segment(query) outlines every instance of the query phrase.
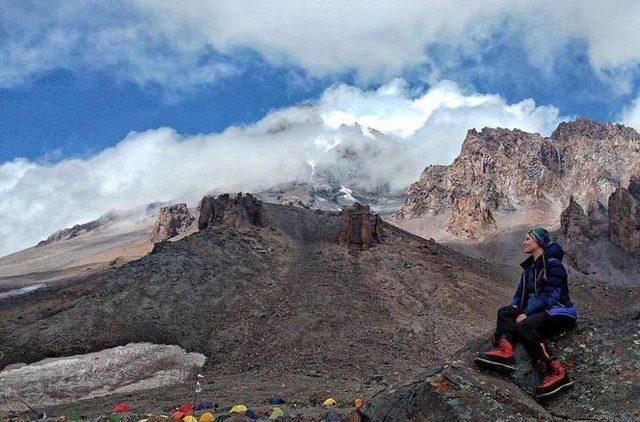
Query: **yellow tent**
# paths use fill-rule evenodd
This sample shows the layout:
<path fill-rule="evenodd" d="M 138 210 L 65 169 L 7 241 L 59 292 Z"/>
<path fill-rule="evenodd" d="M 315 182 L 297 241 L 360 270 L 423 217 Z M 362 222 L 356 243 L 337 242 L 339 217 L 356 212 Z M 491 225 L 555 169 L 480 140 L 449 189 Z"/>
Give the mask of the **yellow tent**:
<path fill-rule="evenodd" d="M 191 415 L 186 415 L 188 416 L 184 416 L 182 420 L 185 422 L 198 422 L 198 421 L 195 417 Z"/>
<path fill-rule="evenodd" d="M 244 413 L 249 409 L 245 406 L 240 404 L 233 406 L 231 410 L 230 409 L 230 413 L 236 413 L 240 414 Z"/>
<path fill-rule="evenodd" d="M 206 412 L 202 414 L 199 419 L 199 422 L 214 422 L 215 416 L 215 415 L 209 412 Z"/>
<path fill-rule="evenodd" d="M 322 405 L 325 406 L 335 406 L 337 404 L 335 400 L 332 398 L 327 398 L 323 403 Z"/>

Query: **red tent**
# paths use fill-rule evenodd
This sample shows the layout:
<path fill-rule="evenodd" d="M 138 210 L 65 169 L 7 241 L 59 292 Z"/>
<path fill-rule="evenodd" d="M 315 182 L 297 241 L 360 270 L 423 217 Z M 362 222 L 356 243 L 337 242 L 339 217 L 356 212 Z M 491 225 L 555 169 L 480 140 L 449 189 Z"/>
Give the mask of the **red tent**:
<path fill-rule="evenodd" d="M 127 403 L 122 402 L 115 405 L 112 411 L 115 413 L 119 413 L 130 412 L 132 409 L 131 405 L 130 405 Z"/>
<path fill-rule="evenodd" d="M 178 411 L 183 413 L 184 415 L 188 415 L 192 413 L 193 409 L 193 407 L 191 403 L 185 402 L 178 408 Z"/>

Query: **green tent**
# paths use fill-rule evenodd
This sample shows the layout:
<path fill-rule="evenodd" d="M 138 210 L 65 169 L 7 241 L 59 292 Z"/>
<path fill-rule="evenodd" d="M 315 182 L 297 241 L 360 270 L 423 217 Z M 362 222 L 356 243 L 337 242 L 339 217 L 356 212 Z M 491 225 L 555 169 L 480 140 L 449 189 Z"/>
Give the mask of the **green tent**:
<path fill-rule="evenodd" d="M 275 407 L 274 409 L 273 407 L 271 414 L 268 419 L 271 420 L 275 420 L 279 417 L 284 416 L 284 411 L 279 407 Z"/>

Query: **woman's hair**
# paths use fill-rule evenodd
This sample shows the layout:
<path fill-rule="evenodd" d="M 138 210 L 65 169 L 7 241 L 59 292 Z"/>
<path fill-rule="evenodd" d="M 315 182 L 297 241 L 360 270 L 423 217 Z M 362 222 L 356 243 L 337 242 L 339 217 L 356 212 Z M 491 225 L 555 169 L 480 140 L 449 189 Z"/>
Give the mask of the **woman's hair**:
<path fill-rule="evenodd" d="M 545 229 L 540 227 L 535 227 L 530 229 L 527 233 L 540 247 L 545 248 L 551 243 L 550 236 L 549 232 Z"/>

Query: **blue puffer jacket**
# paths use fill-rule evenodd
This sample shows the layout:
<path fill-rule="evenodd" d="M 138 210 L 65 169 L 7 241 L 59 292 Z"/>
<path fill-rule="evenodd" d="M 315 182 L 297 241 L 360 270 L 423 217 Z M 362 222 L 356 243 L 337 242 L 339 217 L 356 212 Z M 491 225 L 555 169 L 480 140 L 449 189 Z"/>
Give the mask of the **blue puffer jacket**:
<path fill-rule="evenodd" d="M 564 252 L 558 243 L 551 243 L 545 250 L 543 255 L 536 260 L 531 256 L 520 264 L 523 270 L 518 287 L 510 304 L 519 308 L 527 315 L 529 315 L 546 310 L 551 315 L 560 315 L 567 316 L 577 319 L 577 313 L 570 299 L 569 295 L 566 271 L 562 262 Z"/>

